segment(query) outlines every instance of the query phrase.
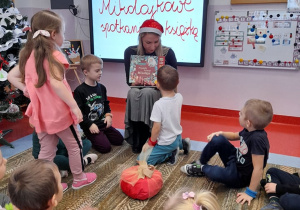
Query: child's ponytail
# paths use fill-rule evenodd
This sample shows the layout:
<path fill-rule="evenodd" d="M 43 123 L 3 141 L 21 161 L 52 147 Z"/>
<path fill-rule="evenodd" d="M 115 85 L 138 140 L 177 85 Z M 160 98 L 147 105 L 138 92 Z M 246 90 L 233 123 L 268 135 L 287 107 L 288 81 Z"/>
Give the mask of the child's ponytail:
<path fill-rule="evenodd" d="M 25 65 L 30 55 L 34 50 L 35 65 L 38 78 L 37 84 L 35 85 L 37 89 L 42 86 L 47 80 L 47 75 L 44 68 L 44 60 L 47 59 L 49 63 L 50 73 L 53 77 L 58 80 L 62 80 L 64 73 L 64 66 L 58 61 L 54 58 L 53 53 L 54 50 L 58 50 L 54 42 L 55 41 L 50 38 L 50 34 L 54 32 L 61 33 L 62 27 L 62 21 L 60 17 L 55 13 L 48 10 L 44 10 L 37 13 L 32 17 L 31 22 L 31 30 L 33 31 L 28 33 L 27 42 L 25 46 L 20 53 L 20 59 L 19 63 L 20 69 L 23 79 L 22 81 L 24 82 L 25 76 Z M 57 67 L 55 68 L 58 69 L 58 74 L 54 72 L 53 67 Z M 39 33 L 39 31 L 43 31 L 45 33 Z M 38 33 L 35 37 L 34 34 L 37 32 Z"/>
<path fill-rule="evenodd" d="M 35 65 L 37 72 L 38 77 L 38 81 L 36 85 L 36 88 L 38 88 L 42 86 L 47 80 L 47 75 L 44 69 L 44 66 L 43 66 L 45 58 L 47 58 L 49 62 L 50 70 L 51 73 L 52 66 L 54 61 L 50 58 L 53 58 L 52 54 L 54 49 L 53 48 L 53 41 L 48 37 L 42 35 L 38 35 L 38 36 L 34 38 L 33 45 L 34 54 L 35 60 Z"/>
<path fill-rule="evenodd" d="M 32 38 L 33 34 L 32 34 L 31 30 L 29 30 L 27 36 L 27 41 L 26 43 L 19 53 L 19 69 L 21 73 L 22 77 L 22 82 L 25 83 L 25 66 L 28 59 L 32 51 L 33 47 Z"/>

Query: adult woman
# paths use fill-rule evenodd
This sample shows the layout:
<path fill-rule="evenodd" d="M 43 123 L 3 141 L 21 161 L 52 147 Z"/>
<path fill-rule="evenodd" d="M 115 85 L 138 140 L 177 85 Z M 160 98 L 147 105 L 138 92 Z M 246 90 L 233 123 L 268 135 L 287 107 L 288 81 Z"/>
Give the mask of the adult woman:
<path fill-rule="evenodd" d="M 154 102 L 158 100 L 161 96 L 158 89 L 151 87 L 142 87 L 132 87 L 129 91 L 127 97 L 127 102 L 125 118 L 125 140 L 132 145 L 132 151 L 135 153 L 139 153 L 143 145 L 150 136 L 152 125 L 150 118 L 151 113 Z M 144 21 L 140 28 L 139 35 L 139 44 L 136 46 L 131 46 L 126 49 L 124 53 L 124 57 L 126 77 L 126 81 L 129 86 L 136 86 L 141 84 L 136 83 L 135 84 L 129 83 L 129 76 L 131 55 L 133 55 L 165 56 L 165 63 L 172 66 L 177 70 L 177 61 L 173 49 L 161 45 L 161 36 L 163 32 L 163 28 L 161 24 L 152 19 Z"/>

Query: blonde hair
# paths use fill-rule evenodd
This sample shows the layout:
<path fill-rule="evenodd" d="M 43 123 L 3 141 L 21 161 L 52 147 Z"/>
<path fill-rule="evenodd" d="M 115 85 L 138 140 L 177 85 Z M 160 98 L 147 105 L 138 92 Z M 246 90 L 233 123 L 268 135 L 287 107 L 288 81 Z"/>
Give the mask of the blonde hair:
<path fill-rule="evenodd" d="M 246 120 L 248 120 L 252 123 L 254 128 L 258 130 L 262 130 L 263 129 L 272 121 L 273 115 L 273 111 L 271 103 L 263 100 L 257 99 L 250 99 L 245 103 L 244 108 L 245 116 Z"/>
<path fill-rule="evenodd" d="M 27 41 L 25 45 L 22 49 L 19 54 L 19 62 L 20 70 L 22 77 L 22 81 L 24 84 L 25 76 L 25 66 L 28 59 L 32 51 L 34 50 L 34 54 L 36 71 L 38 76 L 38 81 L 36 85 L 35 84 L 36 88 L 42 87 L 47 80 L 47 75 L 43 66 L 44 59 L 48 59 L 51 74 L 55 79 L 60 80 L 64 73 L 64 68 L 63 64 L 56 60 L 53 55 L 54 49 L 59 50 L 54 41 L 50 37 L 46 37 L 41 35 L 33 39 L 33 35 L 36 31 L 41 30 L 47 30 L 50 34 L 53 32 L 60 33 L 62 32 L 63 22 L 60 16 L 53 12 L 48 10 L 42 10 L 34 15 L 31 20 L 31 29 L 32 31 L 28 33 L 27 37 Z M 53 70 L 53 66 L 57 68 L 60 75 L 56 75 Z"/>
<path fill-rule="evenodd" d="M 209 191 L 205 191 L 203 190 L 199 192 L 195 193 L 195 194 L 194 198 L 190 198 L 184 199 L 183 197 L 183 193 L 187 192 L 186 191 L 182 189 L 176 192 L 171 196 L 169 198 L 164 205 L 164 210 L 194 210 L 193 206 L 196 204 L 197 206 L 201 206 L 203 210 L 221 210 L 221 209 L 217 201 L 216 196 L 215 194 Z"/>
<path fill-rule="evenodd" d="M 43 210 L 49 208 L 48 204 L 52 197 L 59 192 L 58 185 L 58 181 L 55 176 L 54 171 L 58 169 L 56 165 L 51 161 L 39 159 L 36 159 L 29 162 L 15 170 L 11 175 L 9 180 L 8 187 L 9 196 L 13 205 L 15 205 L 18 209 L 27 210 L 32 210 L 30 209 L 39 210 Z"/>
<path fill-rule="evenodd" d="M 90 54 L 88 55 L 87 55 L 81 58 L 80 64 L 82 71 L 85 70 L 89 70 L 90 66 L 93 64 L 97 63 L 99 64 L 103 64 L 103 60 L 100 58 L 94 55 Z"/>
<path fill-rule="evenodd" d="M 161 36 L 155 33 L 151 32 L 143 32 L 145 33 L 140 33 L 138 38 L 139 42 L 137 49 L 137 55 L 145 55 L 145 53 L 142 40 L 145 35 L 150 34 L 154 34 L 159 37 L 159 44 L 155 51 L 156 56 L 163 56 L 163 51 L 161 41 Z"/>

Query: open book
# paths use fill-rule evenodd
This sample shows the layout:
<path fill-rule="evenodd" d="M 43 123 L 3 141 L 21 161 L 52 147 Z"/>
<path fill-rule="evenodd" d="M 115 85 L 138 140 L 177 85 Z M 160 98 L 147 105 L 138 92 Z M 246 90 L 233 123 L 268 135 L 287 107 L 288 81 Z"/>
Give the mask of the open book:
<path fill-rule="evenodd" d="M 154 87 L 156 86 L 157 74 L 157 70 L 161 67 L 165 65 L 165 57 L 163 56 L 147 56 L 131 55 L 130 72 L 129 79 L 129 83 L 136 84 L 135 86 L 130 86 L 133 87 L 138 87 L 145 86 Z"/>

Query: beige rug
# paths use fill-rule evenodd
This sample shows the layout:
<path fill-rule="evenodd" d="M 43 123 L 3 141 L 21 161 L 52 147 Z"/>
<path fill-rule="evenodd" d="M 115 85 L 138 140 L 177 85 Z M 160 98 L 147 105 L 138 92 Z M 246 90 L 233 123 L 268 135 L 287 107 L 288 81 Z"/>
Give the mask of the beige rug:
<path fill-rule="evenodd" d="M 167 199 L 168 195 L 183 187 L 186 187 L 193 191 L 204 189 L 212 191 L 217 195 L 220 206 L 225 210 L 238 209 L 249 209 L 254 210 L 259 209 L 267 203 L 266 195 L 264 191 L 260 190 L 256 199 L 252 201 L 250 206 L 246 205 L 240 205 L 235 202 L 237 193 L 246 189 L 230 189 L 221 184 L 216 183 L 204 178 L 188 177 L 179 170 L 181 166 L 199 158 L 201 153 L 192 150 L 189 155 L 180 155 L 178 162 L 175 166 L 170 166 L 163 164 L 156 167 L 163 175 L 164 185 L 161 191 L 154 197 L 145 201 L 134 200 L 125 195 L 121 190 L 119 186 L 120 175 L 123 170 L 134 165 L 137 155 L 132 153 L 129 145 L 125 142 L 123 146 L 113 147 L 112 153 L 104 154 L 100 154 L 98 160 L 93 164 L 86 167 L 85 171 L 90 172 L 92 171 L 98 174 L 98 179 L 91 185 L 79 190 L 75 190 L 71 189 L 72 177 L 65 178 L 61 181 L 68 183 L 69 188 L 64 194 L 64 198 L 56 209 L 61 210 L 76 210 L 89 205 L 104 210 L 137 210 L 162 209 L 164 203 Z M 9 176 L 16 168 L 33 159 L 31 152 L 31 148 L 25 151 L 8 159 L 7 168 L 7 172 L 0 184 L 0 193 L 7 193 L 7 185 Z M 271 167 L 276 167 L 291 173 L 295 172 L 299 169 L 269 164 L 265 170 Z M 217 155 L 209 163 L 221 165 L 221 162 Z"/>

